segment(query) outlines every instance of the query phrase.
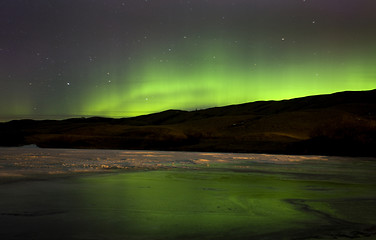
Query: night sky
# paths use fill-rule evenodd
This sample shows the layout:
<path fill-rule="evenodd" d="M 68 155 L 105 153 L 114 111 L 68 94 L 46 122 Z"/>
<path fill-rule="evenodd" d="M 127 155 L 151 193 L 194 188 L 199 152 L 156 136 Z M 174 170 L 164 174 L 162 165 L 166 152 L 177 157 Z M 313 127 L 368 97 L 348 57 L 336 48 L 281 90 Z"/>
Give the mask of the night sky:
<path fill-rule="evenodd" d="M 173 109 L 191 110 L 261 100 L 276 100 L 348 90 L 367 90 L 376 88 L 376 0 L 370 0 L 127 0 L 0 0 L 0 121 L 25 118 L 42 119 L 56 119 L 93 116 L 126 117 Z"/>

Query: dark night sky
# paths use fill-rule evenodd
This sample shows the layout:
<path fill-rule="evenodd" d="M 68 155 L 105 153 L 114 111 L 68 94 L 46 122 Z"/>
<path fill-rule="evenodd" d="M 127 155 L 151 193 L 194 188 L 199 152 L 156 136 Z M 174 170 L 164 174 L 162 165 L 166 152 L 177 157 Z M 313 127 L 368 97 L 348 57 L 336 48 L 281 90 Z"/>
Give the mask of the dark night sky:
<path fill-rule="evenodd" d="M 131 116 L 171 109 L 193 109 L 247 102 L 258 100 L 281 99 L 348 90 L 366 90 L 376 88 L 376 0 L 163 0 L 0 0 L 0 121 L 23 118 L 61 118 L 97 115 L 115 117 Z"/>

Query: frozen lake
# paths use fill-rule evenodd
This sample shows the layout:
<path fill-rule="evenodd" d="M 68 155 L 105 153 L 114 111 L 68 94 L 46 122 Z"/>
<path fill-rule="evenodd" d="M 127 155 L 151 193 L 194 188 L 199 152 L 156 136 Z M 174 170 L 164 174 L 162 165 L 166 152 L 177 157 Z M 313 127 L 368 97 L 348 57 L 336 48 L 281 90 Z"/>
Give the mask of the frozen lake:
<path fill-rule="evenodd" d="M 13 148 L 0 148 L 0 239 L 319 239 L 374 239 L 376 234 L 376 158 L 365 158 L 255 154 L 210 153 L 145 151 Z"/>

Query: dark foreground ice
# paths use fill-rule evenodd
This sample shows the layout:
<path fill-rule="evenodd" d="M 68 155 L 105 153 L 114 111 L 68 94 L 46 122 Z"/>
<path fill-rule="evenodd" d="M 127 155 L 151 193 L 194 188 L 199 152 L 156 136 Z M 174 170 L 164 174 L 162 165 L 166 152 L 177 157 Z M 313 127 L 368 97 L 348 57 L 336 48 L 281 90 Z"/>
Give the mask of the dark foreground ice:
<path fill-rule="evenodd" d="M 0 148 L 0 239 L 376 239 L 376 158 L 363 158 L 253 154 L 142 151 L 16 148 Z"/>

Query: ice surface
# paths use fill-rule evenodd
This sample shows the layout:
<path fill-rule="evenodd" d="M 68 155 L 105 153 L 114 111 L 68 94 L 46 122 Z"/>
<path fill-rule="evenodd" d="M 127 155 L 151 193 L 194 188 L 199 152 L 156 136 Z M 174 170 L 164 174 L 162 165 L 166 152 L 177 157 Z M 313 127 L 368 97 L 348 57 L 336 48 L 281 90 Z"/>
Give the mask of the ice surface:
<path fill-rule="evenodd" d="M 344 239 L 376 236 L 376 158 L 359 158 L 316 156 L 294 156 L 284 155 L 182 152 L 103 150 L 17 148 L 0 148 L 0 209 L 0 239 L 173 239 L 334 239 Z M 67 178 L 54 178 L 57 176 L 75 176 Z"/>
<path fill-rule="evenodd" d="M 287 171 L 295 171 L 298 167 L 299 163 L 313 164 L 319 168 L 323 164 L 328 168 L 333 168 L 334 171 L 339 171 L 336 165 L 343 165 L 344 162 L 350 163 L 375 162 L 374 158 L 362 158 L 340 157 L 287 155 L 261 154 L 216 153 L 202 152 L 142 151 L 120 150 L 109 150 L 67 149 L 45 149 L 33 147 L 11 147 L 7 148 L 0 148 L 0 179 L 29 177 L 45 175 L 59 175 L 96 172 L 112 171 L 141 170 L 181 168 L 187 169 L 206 168 L 227 168 L 260 171 L 266 167 L 272 165 L 279 165 Z"/>

